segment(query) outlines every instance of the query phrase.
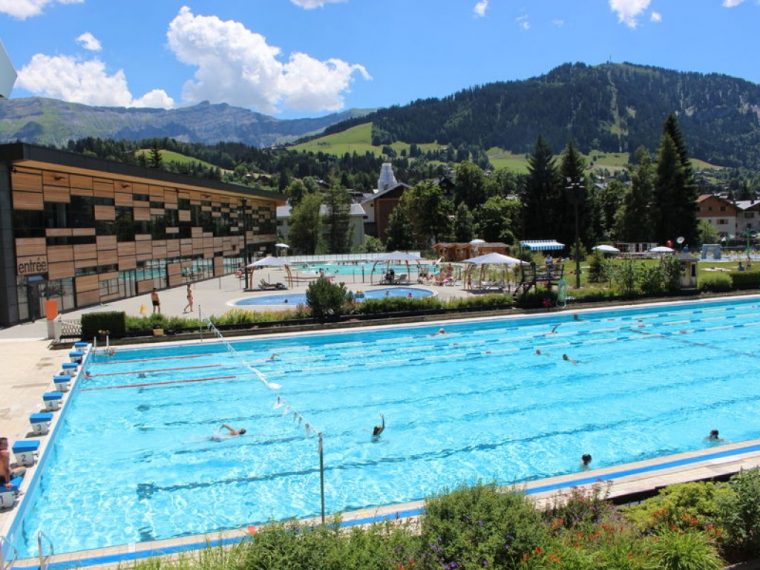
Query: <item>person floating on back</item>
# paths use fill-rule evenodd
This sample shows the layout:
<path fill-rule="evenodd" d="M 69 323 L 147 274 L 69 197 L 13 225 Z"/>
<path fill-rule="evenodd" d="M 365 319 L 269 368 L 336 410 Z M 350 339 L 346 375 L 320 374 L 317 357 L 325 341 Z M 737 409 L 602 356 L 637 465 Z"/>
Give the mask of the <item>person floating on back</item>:
<path fill-rule="evenodd" d="M 582 455 L 581 460 L 581 465 L 582 469 L 586 470 L 589 469 L 589 466 L 592 460 L 592 455 L 587 453 Z"/>
<path fill-rule="evenodd" d="M 377 441 L 384 430 L 385 426 L 384 415 L 380 413 L 381 419 L 381 424 L 373 427 L 372 437 L 373 441 Z"/>

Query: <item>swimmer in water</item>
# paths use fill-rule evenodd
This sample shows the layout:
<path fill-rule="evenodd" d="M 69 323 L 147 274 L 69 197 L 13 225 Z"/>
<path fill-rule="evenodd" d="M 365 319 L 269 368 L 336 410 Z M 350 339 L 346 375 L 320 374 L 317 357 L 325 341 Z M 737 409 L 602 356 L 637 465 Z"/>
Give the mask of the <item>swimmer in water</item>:
<path fill-rule="evenodd" d="M 267 362 L 274 361 L 278 359 L 278 354 L 276 353 L 272 353 L 266 360 Z"/>
<path fill-rule="evenodd" d="M 592 460 L 592 455 L 587 453 L 582 455 L 581 460 L 581 468 L 584 470 L 588 470 L 590 464 Z"/>
<path fill-rule="evenodd" d="M 550 332 L 546 333 L 546 336 L 556 334 L 557 330 L 560 325 L 561 324 L 556 324 L 551 330 Z"/>
<path fill-rule="evenodd" d="M 578 361 L 573 359 L 566 354 L 563 354 L 562 357 L 564 361 L 567 361 L 572 363 L 575 365 L 579 364 L 578 363 Z"/>
<path fill-rule="evenodd" d="M 723 438 L 721 438 L 719 434 L 719 430 L 715 429 L 714 429 L 712 430 L 711 430 L 708 436 L 704 438 L 706 440 L 704 441 L 715 442 L 724 442 Z"/>
<path fill-rule="evenodd" d="M 372 441 L 378 441 L 385 428 L 384 414 L 380 414 L 381 418 L 381 424 L 374 426 L 372 434 Z"/>
<path fill-rule="evenodd" d="M 211 440 L 216 441 L 221 441 L 224 439 L 234 437 L 241 436 L 245 434 L 247 430 L 243 428 L 236 429 L 228 424 L 224 424 L 220 427 L 227 430 L 227 433 L 220 433 L 214 434 L 211 438 Z"/>

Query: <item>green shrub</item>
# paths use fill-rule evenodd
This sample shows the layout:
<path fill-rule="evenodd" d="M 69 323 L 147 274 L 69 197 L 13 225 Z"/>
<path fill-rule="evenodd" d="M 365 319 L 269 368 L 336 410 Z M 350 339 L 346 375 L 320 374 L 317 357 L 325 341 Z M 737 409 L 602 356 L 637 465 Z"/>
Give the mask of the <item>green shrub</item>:
<path fill-rule="evenodd" d="M 620 509 L 627 519 L 643 532 L 652 532 L 663 529 L 700 530 L 707 530 L 714 533 L 719 522 L 719 500 L 733 494 L 726 483 L 707 483 L 695 482 L 693 483 L 675 484 L 662 489 L 659 494 L 637 505 Z"/>
<path fill-rule="evenodd" d="M 438 309 L 444 308 L 443 302 L 437 297 L 414 298 L 392 297 L 386 297 L 378 299 L 369 299 L 357 304 L 355 309 L 358 313 L 368 315 L 399 312 Z"/>
<path fill-rule="evenodd" d="M 663 282 L 663 287 L 666 291 L 673 292 L 680 290 L 681 267 L 681 263 L 675 255 L 669 255 L 661 257 L 659 265 L 661 271 Z"/>
<path fill-rule="evenodd" d="M 516 298 L 517 305 L 523 308 L 550 308 L 556 306 L 557 302 L 557 293 L 553 291 L 540 290 L 522 294 Z"/>
<path fill-rule="evenodd" d="M 569 497 L 558 497 L 552 505 L 544 511 L 543 515 L 546 520 L 552 521 L 552 529 L 564 528 L 571 529 L 581 527 L 589 527 L 598 523 L 611 513 L 613 507 L 607 500 L 609 486 L 603 487 L 595 484 L 591 489 L 587 490 L 572 487 Z"/>
<path fill-rule="evenodd" d="M 632 259 L 624 259 L 615 267 L 615 271 L 613 273 L 613 282 L 624 297 L 631 297 L 636 293 L 637 273 L 637 265 Z"/>
<path fill-rule="evenodd" d="M 701 274 L 699 278 L 698 284 L 700 291 L 707 292 L 723 292 L 730 291 L 734 285 L 730 275 L 723 273 L 715 273 L 713 274 Z"/>
<path fill-rule="evenodd" d="M 590 257 L 589 266 L 589 274 L 588 281 L 591 283 L 598 283 L 610 281 L 612 266 L 609 260 L 605 258 L 601 252 L 597 251 Z"/>
<path fill-rule="evenodd" d="M 756 468 L 741 472 L 732 478 L 729 484 L 733 493 L 722 496 L 719 505 L 721 523 L 726 532 L 726 542 L 730 548 L 734 548 L 751 556 L 760 556 L 760 469 Z"/>
<path fill-rule="evenodd" d="M 722 570 L 723 563 L 710 540 L 704 533 L 691 531 L 691 532 L 666 531 L 650 539 L 650 569 L 655 570 Z"/>
<path fill-rule="evenodd" d="M 314 317 L 320 320 L 324 320 L 329 317 L 336 317 L 343 313 L 344 306 L 349 300 L 349 293 L 343 283 L 336 284 L 325 278 L 320 278 L 310 283 L 306 291 L 306 302 Z"/>
<path fill-rule="evenodd" d="M 466 298 L 453 298 L 448 301 L 446 308 L 455 310 L 460 309 L 491 309 L 508 308 L 514 305 L 514 300 L 512 294 L 506 294 L 497 293 L 493 294 L 488 294 Z"/>
<path fill-rule="evenodd" d="M 426 500 L 426 514 L 421 518 L 423 544 L 426 546 L 422 556 L 428 567 L 440 568 L 445 565 L 462 568 L 516 568 L 524 556 L 528 556 L 545 543 L 548 537 L 547 530 L 533 504 L 524 494 L 517 492 L 498 493 L 494 485 L 479 484 L 471 488 L 461 488 L 448 494 Z"/>
<path fill-rule="evenodd" d="M 637 273 L 636 278 L 640 290 L 646 295 L 654 295 L 661 294 L 664 290 L 664 278 L 662 268 L 658 265 L 647 265 L 641 267 Z"/>
<path fill-rule="evenodd" d="M 729 273 L 734 289 L 742 290 L 747 289 L 755 289 L 760 288 L 760 272 L 754 272 L 748 271 L 740 272 L 737 271 Z"/>
<path fill-rule="evenodd" d="M 126 329 L 126 314 L 122 311 L 111 311 L 109 312 L 86 313 L 81 316 L 82 334 L 82 338 L 89 340 L 97 336 L 105 336 L 106 333 L 112 338 L 120 338 L 124 336 Z M 101 334 L 101 331 L 108 331 Z"/>

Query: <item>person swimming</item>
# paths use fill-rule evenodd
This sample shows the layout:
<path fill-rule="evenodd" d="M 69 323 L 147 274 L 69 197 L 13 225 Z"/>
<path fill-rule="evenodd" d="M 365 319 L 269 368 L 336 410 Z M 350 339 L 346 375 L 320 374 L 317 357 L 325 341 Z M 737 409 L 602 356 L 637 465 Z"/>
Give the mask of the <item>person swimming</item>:
<path fill-rule="evenodd" d="M 720 437 L 719 430 L 717 429 L 712 429 L 709 434 L 709 435 L 705 437 L 705 441 L 716 442 L 720 442 L 725 441 Z"/>
<path fill-rule="evenodd" d="M 546 333 L 547 336 L 550 335 L 556 334 L 557 330 L 561 323 L 557 323 L 559 324 L 554 325 L 550 332 Z"/>
<path fill-rule="evenodd" d="M 278 355 L 277 353 L 273 353 L 265 360 L 268 361 L 274 361 L 278 359 Z"/>
<path fill-rule="evenodd" d="M 372 437 L 373 441 L 377 441 L 383 432 L 385 428 L 385 424 L 384 415 L 380 413 L 381 419 L 381 424 L 373 427 Z"/>
<path fill-rule="evenodd" d="M 587 453 L 582 455 L 581 460 L 581 466 L 583 470 L 589 469 L 589 466 L 592 460 L 592 455 Z"/>
<path fill-rule="evenodd" d="M 575 365 L 579 364 L 578 363 L 578 361 L 573 359 L 566 354 L 563 354 L 562 357 L 564 361 L 567 361 L 572 363 Z"/>
<path fill-rule="evenodd" d="M 242 427 L 238 429 L 233 427 L 228 424 L 222 424 L 221 429 L 226 429 L 228 433 L 218 432 L 209 438 L 213 441 L 221 441 L 228 438 L 240 436 L 246 434 L 247 430 Z"/>

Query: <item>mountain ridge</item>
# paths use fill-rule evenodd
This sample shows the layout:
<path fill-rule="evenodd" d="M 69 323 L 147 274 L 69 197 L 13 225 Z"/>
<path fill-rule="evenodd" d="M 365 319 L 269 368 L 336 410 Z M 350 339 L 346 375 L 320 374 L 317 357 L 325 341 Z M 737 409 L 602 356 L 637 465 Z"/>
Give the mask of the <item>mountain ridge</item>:
<path fill-rule="evenodd" d="M 205 101 L 192 106 L 168 110 L 152 108 L 135 108 L 92 106 L 39 97 L 0 99 L 0 142 L 24 141 L 30 143 L 63 146 L 69 141 L 87 137 L 138 140 L 149 138 L 174 138 L 181 141 L 211 144 L 218 142 L 239 142 L 259 147 L 285 143 L 310 134 L 316 133 L 337 122 L 365 114 L 371 110 L 353 109 L 316 118 L 294 119 L 279 119 L 225 103 L 213 104 Z"/>

